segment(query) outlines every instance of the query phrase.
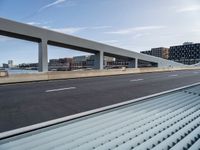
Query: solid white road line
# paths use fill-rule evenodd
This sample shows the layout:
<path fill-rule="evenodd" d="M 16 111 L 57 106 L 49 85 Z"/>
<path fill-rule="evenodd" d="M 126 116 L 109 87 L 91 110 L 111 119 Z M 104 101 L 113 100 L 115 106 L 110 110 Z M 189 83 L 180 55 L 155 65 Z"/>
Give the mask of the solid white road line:
<path fill-rule="evenodd" d="M 143 79 L 132 79 L 134 80 L 130 80 L 130 82 L 135 82 L 145 80 Z"/>
<path fill-rule="evenodd" d="M 175 77 L 179 75 L 177 74 L 172 74 L 174 75 L 170 75 L 167 77 Z"/>
<path fill-rule="evenodd" d="M 60 91 L 69 90 L 76 89 L 76 87 L 69 87 L 67 88 L 62 88 L 58 89 L 46 90 L 47 94 L 49 92 L 55 92 Z"/>

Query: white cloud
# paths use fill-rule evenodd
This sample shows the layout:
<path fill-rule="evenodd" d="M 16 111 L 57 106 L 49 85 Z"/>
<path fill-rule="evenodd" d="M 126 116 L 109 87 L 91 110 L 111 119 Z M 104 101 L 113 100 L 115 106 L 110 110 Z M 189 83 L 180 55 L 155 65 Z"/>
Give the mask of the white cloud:
<path fill-rule="evenodd" d="M 51 28 L 52 27 L 48 26 L 42 25 L 44 26 L 39 26 L 45 29 L 47 29 L 51 30 Z"/>
<path fill-rule="evenodd" d="M 66 34 L 74 34 L 75 33 L 80 32 L 80 31 L 85 29 L 85 27 L 67 27 L 69 28 L 65 27 L 67 28 L 48 28 L 57 32 L 65 33 Z"/>
<path fill-rule="evenodd" d="M 135 31 L 140 31 L 149 30 L 162 29 L 167 27 L 165 26 L 142 26 L 140 27 L 136 27 L 132 29 Z"/>
<path fill-rule="evenodd" d="M 182 13 L 183 12 L 187 12 L 200 11 L 200 6 L 198 5 L 191 5 L 193 6 L 189 6 L 177 9 L 177 12 Z"/>
<path fill-rule="evenodd" d="M 45 24 L 41 23 L 32 21 L 33 22 L 27 22 L 25 23 L 31 25 L 36 26 L 50 30 L 54 30 L 53 31 L 64 33 L 67 34 L 74 34 L 79 32 L 83 30 L 100 30 L 104 29 L 111 28 L 111 26 L 99 26 L 83 27 L 70 27 L 58 28 L 54 28 L 47 25 L 43 25 L 48 23 L 43 23 Z"/>
<path fill-rule="evenodd" d="M 99 41 L 99 42 L 113 45 L 121 43 L 117 40 L 105 40 L 103 41 Z"/>
<path fill-rule="evenodd" d="M 56 5 L 59 7 L 69 7 L 76 6 L 76 2 L 72 0 L 70 0 L 66 1 L 64 4 L 60 5 Z"/>
<path fill-rule="evenodd" d="M 41 23 L 37 22 L 27 22 L 26 24 L 37 26 L 41 25 Z"/>
<path fill-rule="evenodd" d="M 118 34 L 122 35 L 131 34 L 138 31 L 139 31 L 154 30 L 166 28 L 166 26 L 140 26 L 142 27 L 138 27 L 123 29 L 115 31 L 106 32 L 104 33 L 111 34 Z"/>
<path fill-rule="evenodd" d="M 49 26 L 45 26 L 40 23 L 36 22 L 28 22 L 27 24 L 39 26 L 43 28 L 51 30 L 62 33 L 69 34 L 74 34 L 84 30 L 90 30 L 88 31 L 95 30 L 100 30 L 105 29 L 112 28 L 112 26 L 99 26 L 83 27 L 68 27 L 58 28 L 54 28 Z M 123 35 L 135 33 L 135 32 L 140 31 L 153 30 L 165 28 L 165 26 L 143 26 L 141 27 L 137 27 L 124 29 L 115 31 L 105 32 L 103 33 L 112 34 L 119 34 Z M 105 41 L 103 42 L 110 44 L 115 44 L 119 42 L 115 40 L 111 40 L 106 42 Z M 145 34 L 138 33 L 133 36 L 136 38 L 143 36 Z"/>
<path fill-rule="evenodd" d="M 139 33 L 132 36 L 134 37 L 131 38 L 135 39 L 139 38 L 145 35 L 143 34 Z"/>
<path fill-rule="evenodd" d="M 193 33 L 200 33 L 200 28 L 195 28 L 190 31 Z"/>
<path fill-rule="evenodd" d="M 93 30 L 106 29 L 112 27 L 110 26 L 100 26 L 86 27 L 71 27 L 57 28 L 52 28 L 48 26 L 42 26 L 42 27 L 50 30 L 54 30 L 54 31 L 63 33 L 68 34 L 74 34 L 84 30 Z"/>
<path fill-rule="evenodd" d="M 26 24 L 34 26 L 36 26 L 46 29 L 51 29 L 51 27 L 49 26 L 43 25 L 42 23 L 36 22 L 27 22 Z"/>
<path fill-rule="evenodd" d="M 88 28 L 95 29 L 107 29 L 113 27 L 111 26 L 93 26 L 95 27 L 90 27 Z"/>
<path fill-rule="evenodd" d="M 41 11 L 50 7 L 60 4 L 65 2 L 67 0 L 57 0 L 44 6 L 39 9 L 39 11 Z"/>

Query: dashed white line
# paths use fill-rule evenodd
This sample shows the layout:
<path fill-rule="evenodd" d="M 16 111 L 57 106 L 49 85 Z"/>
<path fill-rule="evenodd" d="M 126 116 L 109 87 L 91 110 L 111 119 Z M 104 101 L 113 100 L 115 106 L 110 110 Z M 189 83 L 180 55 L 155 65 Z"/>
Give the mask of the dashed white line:
<path fill-rule="evenodd" d="M 174 75 L 170 75 L 167 77 L 175 77 L 179 75 L 177 74 L 172 74 Z"/>
<path fill-rule="evenodd" d="M 56 89 L 46 90 L 45 92 L 49 93 L 50 92 L 56 92 L 60 91 L 69 90 L 76 89 L 76 87 L 67 87 L 69 88 L 64 88 Z"/>
<path fill-rule="evenodd" d="M 135 82 L 145 80 L 143 79 L 132 79 L 134 80 L 130 80 L 130 82 Z"/>

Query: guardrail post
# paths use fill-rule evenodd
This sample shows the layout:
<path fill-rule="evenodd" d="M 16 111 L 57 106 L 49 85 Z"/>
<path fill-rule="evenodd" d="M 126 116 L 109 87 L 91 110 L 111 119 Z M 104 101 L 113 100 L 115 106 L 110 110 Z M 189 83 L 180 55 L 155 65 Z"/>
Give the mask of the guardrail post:
<path fill-rule="evenodd" d="M 42 39 L 40 43 L 39 44 L 39 56 L 38 71 L 41 72 L 47 72 L 48 70 L 48 54 L 47 45 L 47 41 L 46 39 Z"/>

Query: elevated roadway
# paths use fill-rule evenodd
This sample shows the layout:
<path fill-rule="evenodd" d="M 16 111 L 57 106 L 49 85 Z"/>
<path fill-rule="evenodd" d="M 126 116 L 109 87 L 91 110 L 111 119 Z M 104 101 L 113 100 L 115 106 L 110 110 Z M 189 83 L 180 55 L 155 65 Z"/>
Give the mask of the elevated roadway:
<path fill-rule="evenodd" d="M 151 62 L 157 64 L 158 67 L 165 67 L 174 66 L 176 67 L 181 66 L 185 66 L 182 64 L 160 58 L 139 53 L 129 50 L 112 46 L 97 42 L 77 37 L 61 33 L 46 29 L 37 27 L 22 23 L 2 18 L 0 18 L 0 35 L 2 35 L 30 41 L 39 43 L 38 44 L 39 57 L 39 71 L 44 72 L 48 71 L 48 45 L 50 45 L 67 48 L 91 53 L 95 54 L 95 62 L 94 67 L 97 69 L 103 69 L 103 56 L 110 56 L 127 58 L 133 62 L 131 67 L 136 67 L 137 69 L 138 64 L 138 60 L 141 60 Z"/>

